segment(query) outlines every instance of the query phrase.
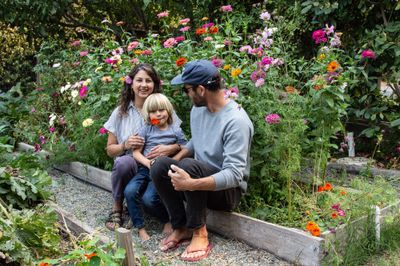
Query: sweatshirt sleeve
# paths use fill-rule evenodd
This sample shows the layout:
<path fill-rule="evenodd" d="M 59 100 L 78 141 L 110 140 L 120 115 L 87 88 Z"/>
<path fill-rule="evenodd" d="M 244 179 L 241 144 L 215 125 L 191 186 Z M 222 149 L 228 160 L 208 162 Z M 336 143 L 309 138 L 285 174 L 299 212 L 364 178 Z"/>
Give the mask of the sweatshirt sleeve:
<path fill-rule="evenodd" d="M 247 183 L 244 176 L 247 171 L 249 156 L 249 150 L 251 145 L 252 135 L 252 128 L 244 119 L 233 119 L 228 124 L 226 128 L 225 133 L 223 136 L 223 161 L 221 171 L 213 175 L 216 185 L 216 190 L 222 190 L 234 187 L 247 187 Z"/>

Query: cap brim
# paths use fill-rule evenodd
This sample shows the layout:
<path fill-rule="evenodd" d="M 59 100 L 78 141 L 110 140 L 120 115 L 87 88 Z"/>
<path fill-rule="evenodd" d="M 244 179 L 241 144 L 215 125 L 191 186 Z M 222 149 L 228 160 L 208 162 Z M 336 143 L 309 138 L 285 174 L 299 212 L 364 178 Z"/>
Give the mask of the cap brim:
<path fill-rule="evenodd" d="M 171 80 L 171 85 L 179 85 L 184 83 L 182 79 L 182 74 L 181 74 L 177 76 Z"/>

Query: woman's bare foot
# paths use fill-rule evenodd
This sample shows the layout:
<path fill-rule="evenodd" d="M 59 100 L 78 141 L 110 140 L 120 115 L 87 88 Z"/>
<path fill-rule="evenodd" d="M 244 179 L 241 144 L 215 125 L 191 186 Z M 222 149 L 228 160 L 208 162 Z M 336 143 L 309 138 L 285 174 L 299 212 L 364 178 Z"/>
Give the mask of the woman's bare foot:
<path fill-rule="evenodd" d="M 141 228 L 138 230 L 138 234 L 140 238 L 142 241 L 146 241 L 150 239 L 150 237 L 145 229 L 146 228 Z"/>
<path fill-rule="evenodd" d="M 166 235 L 168 235 L 172 234 L 173 230 L 172 225 L 170 222 L 167 222 L 166 224 L 165 222 L 162 233 Z"/>
<path fill-rule="evenodd" d="M 166 252 L 166 251 L 170 251 L 176 249 L 183 241 L 188 240 L 192 237 L 193 232 L 185 227 L 183 228 L 173 230 L 171 234 L 165 238 L 161 240 L 160 246 L 160 250 Z"/>

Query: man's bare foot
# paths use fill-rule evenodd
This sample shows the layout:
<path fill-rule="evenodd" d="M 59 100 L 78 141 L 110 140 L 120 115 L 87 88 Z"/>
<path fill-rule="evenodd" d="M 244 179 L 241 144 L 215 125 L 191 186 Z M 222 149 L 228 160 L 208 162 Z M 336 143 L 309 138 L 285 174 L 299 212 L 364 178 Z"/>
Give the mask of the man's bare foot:
<path fill-rule="evenodd" d="M 142 241 L 146 241 L 150 239 L 150 237 L 145 229 L 146 228 L 140 228 L 138 232 L 138 234 L 140 238 Z"/>
<path fill-rule="evenodd" d="M 205 224 L 204 226 L 198 229 L 194 230 L 192 239 L 190 244 L 182 254 L 180 259 L 187 261 L 197 261 L 206 257 L 207 257 L 212 247 L 209 242 L 208 238 L 208 234 Z"/>
<path fill-rule="evenodd" d="M 174 250 L 181 245 L 183 241 L 188 240 L 192 237 L 193 232 L 185 227 L 183 228 L 173 230 L 171 234 L 165 238 L 161 240 L 160 246 L 160 250 L 165 252 Z"/>
<path fill-rule="evenodd" d="M 170 235 L 173 231 L 173 230 L 172 226 L 170 222 L 167 222 L 166 224 L 165 222 L 162 233 L 166 235 Z"/>

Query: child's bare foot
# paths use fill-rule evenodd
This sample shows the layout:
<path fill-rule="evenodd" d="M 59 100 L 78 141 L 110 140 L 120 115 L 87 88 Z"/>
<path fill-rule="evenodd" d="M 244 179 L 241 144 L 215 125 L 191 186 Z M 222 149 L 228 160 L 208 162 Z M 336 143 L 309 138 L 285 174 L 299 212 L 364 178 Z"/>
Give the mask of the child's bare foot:
<path fill-rule="evenodd" d="M 162 233 L 166 235 L 170 235 L 173 232 L 172 225 L 170 222 L 167 222 L 166 224 L 165 222 Z"/>
<path fill-rule="evenodd" d="M 138 232 L 138 234 L 140 238 L 142 241 L 146 241 L 150 239 L 150 237 L 145 229 L 146 228 L 140 228 Z"/>

